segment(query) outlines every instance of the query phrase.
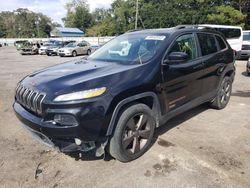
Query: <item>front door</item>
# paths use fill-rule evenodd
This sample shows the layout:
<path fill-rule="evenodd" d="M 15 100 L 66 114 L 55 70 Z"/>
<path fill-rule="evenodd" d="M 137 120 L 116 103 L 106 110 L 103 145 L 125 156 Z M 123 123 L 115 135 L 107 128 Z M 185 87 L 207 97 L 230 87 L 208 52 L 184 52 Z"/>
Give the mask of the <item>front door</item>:
<path fill-rule="evenodd" d="M 163 88 L 166 101 L 165 100 L 165 105 L 167 112 L 174 110 L 183 105 L 198 98 L 201 94 L 202 83 L 201 78 L 203 74 L 203 63 L 201 59 L 198 54 L 197 41 L 194 33 L 186 34 L 180 36 L 174 41 L 169 49 L 165 58 L 164 63 L 162 70 L 163 76 Z M 188 58 L 184 61 L 180 62 L 176 61 L 168 61 L 168 56 L 173 52 L 183 52 L 187 54 Z"/>

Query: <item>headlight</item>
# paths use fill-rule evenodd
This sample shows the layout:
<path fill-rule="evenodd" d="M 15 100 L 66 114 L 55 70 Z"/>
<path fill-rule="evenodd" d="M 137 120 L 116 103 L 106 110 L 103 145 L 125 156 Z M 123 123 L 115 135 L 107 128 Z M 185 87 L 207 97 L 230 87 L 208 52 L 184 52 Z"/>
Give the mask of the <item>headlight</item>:
<path fill-rule="evenodd" d="M 103 88 L 99 88 L 88 90 L 76 92 L 62 95 L 59 96 L 54 99 L 55 102 L 71 101 L 76 100 L 87 99 L 95 97 L 102 95 L 106 91 L 106 87 L 101 87 Z"/>

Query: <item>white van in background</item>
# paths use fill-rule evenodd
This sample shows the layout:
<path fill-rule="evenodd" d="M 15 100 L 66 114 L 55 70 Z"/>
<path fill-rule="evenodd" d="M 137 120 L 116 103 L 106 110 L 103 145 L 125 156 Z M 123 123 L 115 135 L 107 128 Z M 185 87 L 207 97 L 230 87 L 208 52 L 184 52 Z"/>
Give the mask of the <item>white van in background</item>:
<path fill-rule="evenodd" d="M 222 33 L 223 33 L 231 47 L 231 48 L 237 52 L 237 55 L 240 55 L 241 47 L 242 49 L 243 39 L 243 33 L 242 28 L 237 26 L 221 25 L 204 24 L 200 25 L 203 26 L 213 28 L 218 31 Z"/>
<path fill-rule="evenodd" d="M 250 56 L 250 30 L 248 31 L 243 31 L 243 42 L 242 49 L 240 55 L 240 59 L 248 59 Z"/>

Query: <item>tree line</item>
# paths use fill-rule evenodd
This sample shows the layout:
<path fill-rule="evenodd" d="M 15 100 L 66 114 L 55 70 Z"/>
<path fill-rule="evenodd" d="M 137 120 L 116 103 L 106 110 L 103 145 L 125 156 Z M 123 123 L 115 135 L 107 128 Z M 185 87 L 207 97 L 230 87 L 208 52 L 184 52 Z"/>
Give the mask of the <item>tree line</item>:
<path fill-rule="evenodd" d="M 234 25 L 240 26 L 246 29 L 250 29 L 250 0 L 139 0 L 139 6 L 138 27 L 147 29 L 154 28 L 165 28 L 183 24 L 211 24 Z M 92 12 L 90 12 L 89 7 L 86 0 L 70 0 L 65 7 L 67 11 L 66 17 L 62 19 L 64 23 L 65 27 L 76 27 L 85 32 L 87 36 L 111 36 L 118 35 L 135 28 L 136 0 L 115 0 L 109 9 L 99 8 Z M 0 37 L 42 37 L 49 36 L 49 33 L 53 27 L 58 26 L 58 24 L 52 22 L 50 18 L 40 13 L 36 13 L 29 11 L 26 9 L 19 9 L 12 12 L 0 12 Z"/>
<path fill-rule="evenodd" d="M 51 18 L 41 13 L 36 13 L 23 8 L 20 8 L 14 11 L 6 11 L 0 12 L 0 38 L 27 38 L 38 37 L 36 38 L 43 37 L 49 37 L 50 35 L 50 31 L 51 31 L 53 27 L 60 25 L 52 22 Z"/>

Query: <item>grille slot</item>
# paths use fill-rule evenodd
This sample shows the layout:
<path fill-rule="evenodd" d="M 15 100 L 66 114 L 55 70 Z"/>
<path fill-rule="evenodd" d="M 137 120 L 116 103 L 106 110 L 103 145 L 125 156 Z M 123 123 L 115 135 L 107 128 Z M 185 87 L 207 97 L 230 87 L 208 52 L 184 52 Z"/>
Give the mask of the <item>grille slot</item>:
<path fill-rule="evenodd" d="M 40 115 L 43 113 L 42 106 L 43 101 L 46 95 L 45 93 L 42 93 L 35 90 L 32 90 L 20 84 L 20 85 L 17 86 L 16 91 L 16 98 L 17 102 L 29 110 L 39 115 Z"/>
<path fill-rule="evenodd" d="M 250 45 L 242 45 L 242 50 L 250 50 Z"/>

